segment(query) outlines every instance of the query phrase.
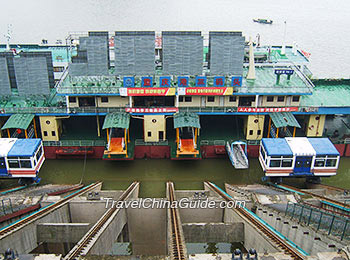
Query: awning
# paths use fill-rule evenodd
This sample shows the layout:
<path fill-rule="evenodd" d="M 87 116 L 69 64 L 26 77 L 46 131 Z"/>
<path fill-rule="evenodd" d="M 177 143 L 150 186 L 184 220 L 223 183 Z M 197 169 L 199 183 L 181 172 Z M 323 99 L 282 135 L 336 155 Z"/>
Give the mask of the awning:
<path fill-rule="evenodd" d="M 189 127 L 201 128 L 200 127 L 199 117 L 196 113 L 184 112 L 176 113 L 174 116 L 174 128 Z"/>
<path fill-rule="evenodd" d="M 273 122 L 276 128 L 286 127 L 288 126 L 300 128 L 302 127 L 300 125 L 294 116 L 291 112 L 275 112 L 273 113 L 269 113 L 269 115 Z"/>
<path fill-rule="evenodd" d="M 28 128 L 30 124 L 34 117 L 34 114 L 14 114 L 10 116 L 10 117 L 2 128 L 1 128 L 2 130 L 14 128 L 15 129 L 24 129 L 24 130 Z"/>
<path fill-rule="evenodd" d="M 110 113 L 106 115 L 103 125 L 102 129 L 113 128 L 120 128 L 127 129 L 129 128 L 130 120 L 130 116 L 128 113 L 120 112 L 113 112 L 115 113 Z"/>

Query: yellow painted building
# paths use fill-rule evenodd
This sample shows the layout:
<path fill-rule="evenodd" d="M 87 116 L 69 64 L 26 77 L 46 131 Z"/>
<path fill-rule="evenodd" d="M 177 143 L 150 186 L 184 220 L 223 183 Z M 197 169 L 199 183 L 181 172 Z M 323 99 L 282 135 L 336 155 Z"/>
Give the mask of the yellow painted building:
<path fill-rule="evenodd" d="M 145 115 L 144 118 L 144 141 L 147 142 L 157 142 L 161 141 L 166 140 L 166 120 L 164 115 Z"/>
<path fill-rule="evenodd" d="M 322 137 L 324 129 L 325 123 L 326 115 L 310 115 L 306 126 L 306 136 L 309 137 Z"/>
<path fill-rule="evenodd" d="M 248 115 L 248 116 L 244 118 L 244 131 L 247 140 L 259 140 L 263 138 L 264 121 L 265 117 L 264 115 Z"/>
<path fill-rule="evenodd" d="M 42 140 L 45 141 L 59 141 L 59 138 L 62 132 L 62 120 L 54 116 L 41 116 L 39 117 L 40 123 Z"/>

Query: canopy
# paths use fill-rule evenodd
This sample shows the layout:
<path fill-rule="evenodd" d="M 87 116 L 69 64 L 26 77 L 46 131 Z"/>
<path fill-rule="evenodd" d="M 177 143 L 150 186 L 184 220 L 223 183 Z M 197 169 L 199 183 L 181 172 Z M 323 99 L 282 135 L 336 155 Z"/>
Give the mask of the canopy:
<path fill-rule="evenodd" d="M 34 117 L 34 114 L 12 114 L 5 124 L 1 129 L 3 130 L 12 128 L 19 129 L 24 129 L 24 130 L 28 128 L 30 124 Z"/>
<path fill-rule="evenodd" d="M 293 153 L 285 138 L 263 138 L 262 141 L 262 143 L 264 147 L 267 154 L 267 155 L 272 156 L 288 156 L 293 155 Z"/>
<path fill-rule="evenodd" d="M 10 157 L 29 157 L 34 155 L 37 149 L 41 144 L 41 139 L 17 139 L 15 143 L 12 147 L 7 156 Z"/>
<path fill-rule="evenodd" d="M 106 115 L 103 125 L 103 128 L 101 129 L 114 128 L 122 128 L 127 129 L 129 128 L 130 120 L 130 116 L 128 113 L 122 112 L 114 112 Z"/>
<path fill-rule="evenodd" d="M 332 143 L 328 138 L 308 138 L 309 141 L 315 150 L 316 152 L 316 156 L 321 155 L 333 155 L 338 156 L 340 155 L 338 151 Z"/>
<path fill-rule="evenodd" d="M 174 115 L 174 128 L 189 127 L 201 128 L 200 127 L 199 116 L 195 113 L 185 112 L 179 112 Z"/>
<path fill-rule="evenodd" d="M 276 127 L 277 128 L 290 126 L 292 127 L 296 127 L 301 128 L 300 124 L 298 122 L 294 116 L 291 112 L 276 112 L 272 113 L 269 113 L 269 115 L 273 122 Z"/>

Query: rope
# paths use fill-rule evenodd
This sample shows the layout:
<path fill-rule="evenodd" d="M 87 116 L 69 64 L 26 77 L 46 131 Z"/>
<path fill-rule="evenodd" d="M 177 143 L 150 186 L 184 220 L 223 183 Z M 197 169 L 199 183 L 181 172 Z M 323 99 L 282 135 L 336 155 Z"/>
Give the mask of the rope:
<path fill-rule="evenodd" d="M 83 170 L 79 184 L 79 185 L 82 184 L 86 169 L 87 154 L 87 149 L 85 146 L 85 154 L 84 159 Z"/>

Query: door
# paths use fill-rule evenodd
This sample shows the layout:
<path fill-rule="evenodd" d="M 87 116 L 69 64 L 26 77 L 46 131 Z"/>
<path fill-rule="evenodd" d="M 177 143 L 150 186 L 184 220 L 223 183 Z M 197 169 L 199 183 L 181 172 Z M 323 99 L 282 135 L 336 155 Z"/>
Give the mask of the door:
<path fill-rule="evenodd" d="M 201 107 L 206 107 L 206 96 L 202 96 L 201 99 Z"/>
<path fill-rule="evenodd" d="M 7 171 L 5 162 L 5 158 L 0 157 L 0 175 L 7 175 Z"/>
<path fill-rule="evenodd" d="M 296 173 L 300 173 L 302 172 L 309 173 L 311 169 L 312 157 L 310 156 L 298 156 L 297 158 L 296 156 L 296 161 L 294 171 Z"/>

